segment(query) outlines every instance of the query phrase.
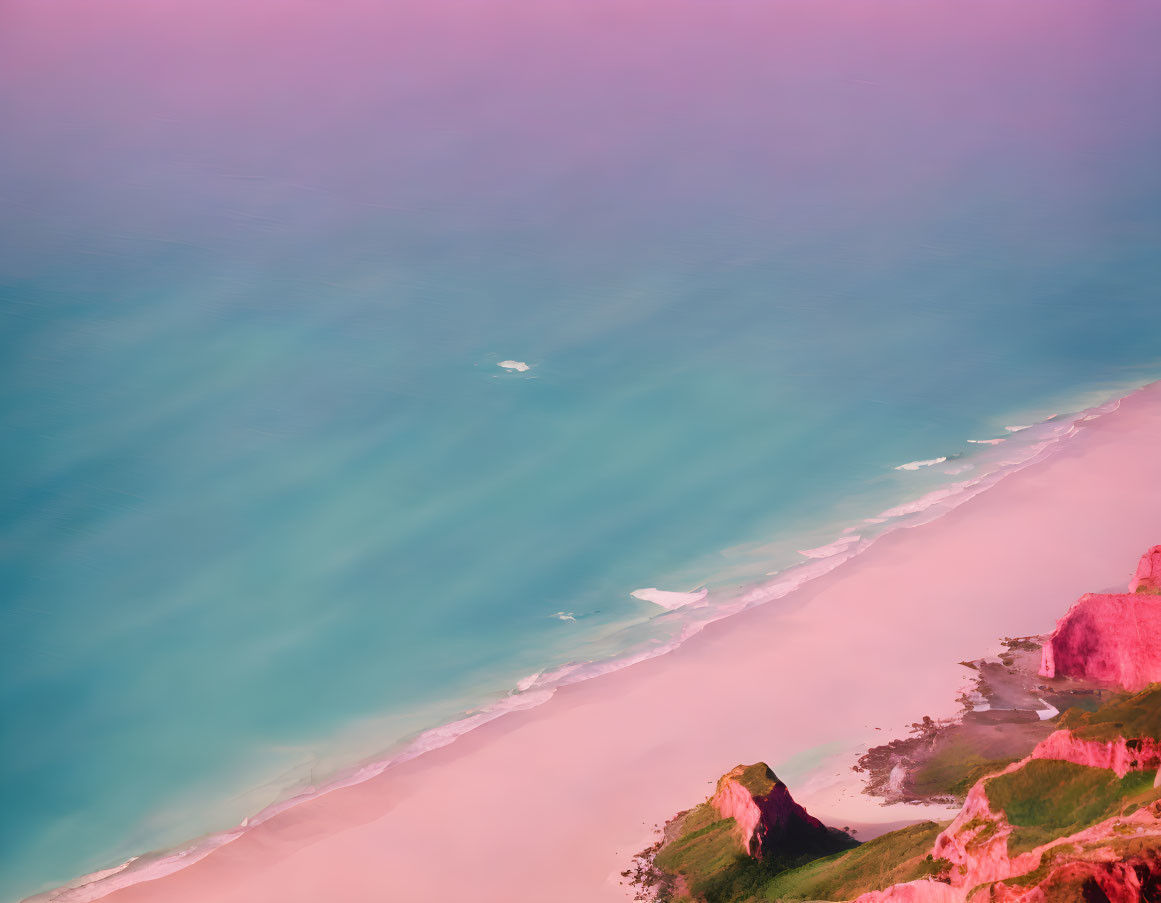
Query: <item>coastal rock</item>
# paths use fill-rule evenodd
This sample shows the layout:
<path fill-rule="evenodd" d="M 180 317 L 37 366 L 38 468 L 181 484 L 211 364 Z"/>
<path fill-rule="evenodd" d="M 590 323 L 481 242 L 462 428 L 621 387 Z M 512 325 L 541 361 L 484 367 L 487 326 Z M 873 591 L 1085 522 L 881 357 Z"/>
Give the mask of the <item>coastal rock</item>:
<path fill-rule="evenodd" d="M 1058 730 L 1036 746 L 1031 755 L 1035 759 L 1050 759 L 1067 761 L 1075 764 L 1115 771 L 1118 778 L 1123 778 L 1131 771 L 1158 769 L 1161 765 L 1161 743 L 1151 737 L 1126 739 L 1122 737 L 1105 742 L 1076 738 L 1070 730 Z"/>
<path fill-rule="evenodd" d="M 1026 853 L 1013 859 L 1008 856 L 1008 839 L 1011 833 L 1011 828 L 1004 813 L 992 810 L 986 792 L 986 780 L 980 780 L 972 787 L 960 812 L 950 825 L 937 837 L 932 853 L 934 857 L 948 860 L 952 866 L 949 876 L 952 886 L 965 889 L 1006 878 L 1014 874 L 1021 874 L 1034 868 L 1039 858 L 1037 854 Z M 1021 762 L 1007 770 L 1019 767 Z"/>
<path fill-rule="evenodd" d="M 1129 585 L 1129 591 L 1133 593 L 1161 593 L 1161 545 L 1157 545 L 1148 550 L 1141 558 L 1134 576 Z"/>
<path fill-rule="evenodd" d="M 1161 861 L 1154 855 L 1134 857 L 1120 861 L 1070 861 L 1050 870 L 1047 876 L 1031 887 L 1017 884 L 1010 885 L 1000 882 L 992 886 L 986 899 L 991 903 L 1048 903 L 1055 900 L 1098 900 L 1110 903 L 1140 903 L 1157 899 L 1161 886 Z"/>
<path fill-rule="evenodd" d="M 961 813 L 937 839 L 932 854 L 953 863 L 948 876 L 952 887 L 974 903 L 1051 903 L 1058 900 L 1107 900 L 1111 903 L 1141 903 L 1161 897 L 1161 809 L 1157 802 L 1126 814 L 1113 816 L 1075 833 L 1053 839 L 1018 856 L 1008 856 L 1008 845 L 1012 830 L 1004 813 L 993 811 L 986 796 L 987 777 L 975 784 Z M 1129 836 L 1140 855 L 1126 856 L 1122 844 Z M 911 899 L 863 895 L 863 903 Z M 1030 759 L 1010 766 L 1004 773 L 1023 768 Z"/>
<path fill-rule="evenodd" d="M 869 892 L 857 897 L 854 903 L 960 903 L 964 898 L 964 890 L 938 881 L 923 879 L 894 885 L 883 890 Z"/>
<path fill-rule="evenodd" d="M 743 849 L 750 855 L 761 858 L 774 854 L 790 855 L 834 848 L 834 837 L 829 829 L 794 800 L 788 789 L 764 762 L 749 766 L 739 765 L 719 779 L 716 790 L 710 801 L 722 818 L 733 818 L 737 824 Z"/>
<path fill-rule="evenodd" d="M 1161 681 L 1161 596 L 1144 593 L 1084 594 L 1058 623 L 1052 635 L 1043 647 L 1040 675 L 1047 678 L 1062 676 L 1088 679 L 1136 691 L 1153 682 Z"/>

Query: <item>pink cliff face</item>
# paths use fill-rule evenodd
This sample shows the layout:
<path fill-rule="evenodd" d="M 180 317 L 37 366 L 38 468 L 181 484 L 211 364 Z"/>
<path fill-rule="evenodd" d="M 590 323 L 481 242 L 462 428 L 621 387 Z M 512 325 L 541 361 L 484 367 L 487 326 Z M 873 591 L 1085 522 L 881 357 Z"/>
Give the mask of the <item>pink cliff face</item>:
<path fill-rule="evenodd" d="M 916 881 L 893 885 L 881 891 L 872 891 L 859 896 L 853 903 L 960 903 L 964 897 L 964 890 L 936 881 L 922 879 Z"/>
<path fill-rule="evenodd" d="M 1025 872 L 1035 867 L 1039 855 L 1027 852 L 1013 859 L 1008 856 L 1008 839 L 1011 829 L 1004 814 L 992 811 L 986 792 L 986 780 L 980 780 L 971 789 L 960 812 L 950 825 L 937 837 L 932 854 L 936 858 L 942 858 L 951 862 L 950 880 L 953 887 L 965 889 Z M 1007 770 L 1019 767 L 1019 762 Z"/>
<path fill-rule="evenodd" d="M 1008 886 L 1000 882 L 991 889 L 990 903 L 1049 903 L 1053 900 L 1076 900 L 1077 889 L 1099 888 L 1100 894 L 1089 891 L 1083 898 L 1106 900 L 1110 903 L 1135 903 L 1155 899 L 1161 876 L 1161 861 L 1150 857 L 1134 857 L 1128 860 L 1115 862 L 1083 861 L 1068 862 L 1052 870 L 1046 878 L 1031 888 L 1017 884 Z"/>
<path fill-rule="evenodd" d="M 743 847 L 749 855 L 760 856 L 775 850 L 792 851 L 807 849 L 830 838 L 828 829 L 793 799 L 786 785 L 771 774 L 773 785 L 766 794 L 755 795 L 732 777 L 740 769 L 735 769 L 721 779 L 711 802 L 723 818 L 734 818 L 740 831 Z"/>
<path fill-rule="evenodd" d="M 1161 887 L 1161 857 L 1150 856 L 1117 861 L 1110 845 L 1129 835 L 1138 836 L 1146 845 L 1158 842 L 1161 811 L 1155 804 L 1124 815 L 1115 816 L 1075 833 L 1010 858 L 1007 851 L 1011 829 L 1004 814 L 991 811 L 986 794 L 987 777 L 973 787 L 960 814 L 937 839 L 931 855 L 951 861 L 950 885 L 964 901 L 970 892 L 977 903 L 1042 903 L 1077 899 L 1076 890 L 1081 885 L 1099 887 L 1110 901 L 1139 903 L 1153 899 Z M 1066 854 L 1065 860 L 1033 885 L 1003 882 L 1029 874 L 1045 862 L 1043 857 L 1050 848 Z M 905 897 L 863 895 L 860 903 L 888 903 L 913 899 Z M 992 885 L 984 895 L 976 895 L 972 889 L 985 884 Z M 1024 767 L 1027 759 L 1006 768 L 1006 772 Z M 915 897 L 917 901 L 929 899 L 942 903 L 943 897 Z"/>
<path fill-rule="evenodd" d="M 1035 759 L 1051 759 L 1067 761 L 1080 765 L 1111 770 L 1121 779 L 1131 771 L 1152 770 L 1161 768 L 1161 745 L 1153 738 L 1118 739 L 1106 742 L 1077 739 L 1069 730 L 1059 730 L 1040 742 L 1030 755 Z"/>
<path fill-rule="evenodd" d="M 1128 593 L 1124 594 L 1085 594 L 1059 622 L 1043 650 L 1040 674 L 1048 678 L 1060 676 L 1084 678 L 1137 691 L 1149 684 L 1161 680 L 1161 595 Z"/>
<path fill-rule="evenodd" d="M 1133 593 L 1144 592 L 1161 593 L 1161 545 L 1150 548 L 1142 557 L 1134 576 L 1129 585 L 1129 591 Z"/>

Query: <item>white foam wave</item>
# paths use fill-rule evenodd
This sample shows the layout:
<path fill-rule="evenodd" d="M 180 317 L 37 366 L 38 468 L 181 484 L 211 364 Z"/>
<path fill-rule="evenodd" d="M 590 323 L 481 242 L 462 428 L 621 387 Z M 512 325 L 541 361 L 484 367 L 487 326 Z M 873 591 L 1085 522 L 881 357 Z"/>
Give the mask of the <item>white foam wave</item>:
<path fill-rule="evenodd" d="M 704 600 L 708 594 L 708 589 L 704 588 L 691 592 L 666 591 L 651 587 L 636 590 L 630 593 L 632 597 L 658 605 L 667 610 L 673 610 L 698 603 Z"/>
<path fill-rule="evenodd" d="M 1015 426 L 1005 426 L 1004 429 L 1008 431 L 1013 433 L 1018 432 L 1029 429 L 1034 425 L 1017 425 Z"/>
<path fill-rule="evenodd" d="M 880 514 L 880 518 L 886 519 L 921 513 L 939 504 L 960 496 L 972 487 L 977 481 L 965 481 L 934 490 L 916 499 L 888 509 Z"/>
<path fill-rule="evenodd" d="M 841 537 L 826 545 L 812 549 L 804 550 L 798 550 L 798 554 L 814 559 L 829 557 L 843 550 L 845 546 L 859 541 L 859 535 L 852 533 Z"/>
<path fill-rule="evenodd" d="M 990 445 L 996 445 L 1004 442 L 1005 438 L 995 438 L 993 439 L 980 440 L 970 439 L 966 440 L 968 443 Z"/>
<path fill-rule="evenodd" d="M 557 684 L 564 678 L 591 663 L 579 662 L 570 662 L 553 669 L 546 669 L 521 679 L 516 686 L 520 692 L 535 688 L 543 688 Z"/>
<path fill-rule="evenodd" d="M 358 784 L 377 776 L 390 767 L 413 759 L 427 752 L 447 746 L 466 733 L 505 714 L 537 707 L 547 701 L 555 693 L 555 687 L 513 694 L 453 722 L 425 731 L 398 753 L 385 759 L 367 763 L 342 773 L 320 787 L 311 786 L 290 798 L 267 807 L 235 828 L 205 837 L 189 846 L 157 855 L 136 857 L 117 867 L 90 874 L 66 887 L 28 898 L 24 903 L 90 903 L 115 891 L 145 881 L 160 878 L 190 866 L 219 848 L 241 836 L 248 828 L 262 824 L 282 812 L 330 792 Z"/>
<path fill-rule="evenodd" d="M 914 471 L 925 467 L 929 467 L 946 462 L 949 459 L 945 456 L 932 459 L 913 461 L 894 467 L 895 470 L 910 471 Z"/>
<path fill-rule="evenodd" d="M 780 572 L 774 572 L 769 575 L 779 578 L 755 586 L 741 596 L 740 605 L 734 610 L 742 610 L 782 598 L 815 578 L 825 575 L 870 546 L 873 540 L 867 540 L 857 545 L 847 545 L 834 554 L 799 564 Z"/>

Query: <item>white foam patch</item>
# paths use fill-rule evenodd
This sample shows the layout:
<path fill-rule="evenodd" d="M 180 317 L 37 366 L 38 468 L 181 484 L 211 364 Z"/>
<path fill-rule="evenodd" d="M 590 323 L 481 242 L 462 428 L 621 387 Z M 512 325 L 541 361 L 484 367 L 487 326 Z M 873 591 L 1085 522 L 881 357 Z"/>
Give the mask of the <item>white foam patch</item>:
<path fill-rule="evenodd" d="M 907 775 L 907 771 L 904 764 L 900 762 L 893 767 L 889 775 L 888 784 L 891 790 L 897 792 L 901 792 L 903 788 L 903 783 Z"/>
<path fill-rule="evenodd" d="M 918 499 L 893 507 L 881 513 L 881 517 L 890 518 L 916 514 L 927 510 L 943 502 L 956 499 L 964 494 L 976 481 L 959 483 L 927 493 Z"/>
<path fill-rule="evenodd" d="M 513 360 L 506 360 L 498 363 L 497 366 L 511 371 L 522 372 L 528 371 L 531 367 L 526 362 Z"/>
<path fill-rule="evenodd" d="M 1005 426 L 1004 429 L 1010 432 L 1019 432 L 1031 428 L 1032 425 L 1017 425 L 1015 426 Z"/>
<path fill-rule="evenodd" d="M 826 545 L 812 549 L 804 550 L 798 550 L 798 553 L 808 558 L 817 559 L 830 557 L 842 551 L 848 544 L 860 541 L 860 535 L 852 533 L 841 537 Z"/>
<path fill-rule="evenodd" d="M 684 592 L 666 591 L 652 587 L 635 590 L 630 595 L 635 598 L 656 604 L 667 610 L 672 610 L 697 603 L 705 599 L 708 594 L 708 589 L 702 588 L 693 592 Z"/>
<path fill-rule="evenodd" d="M 967 442 L 975 444 L 998 445 L 1006 440 L 1003 438 L 993 438 L 995 439 L 980 440 L 968 439 Z"/>
<path fill-rule="evenodd" d="M 1049 720 L 1060 714 L 1059 710 L 1041 698 L 1039 698 L 1040 703 L 1046 707 L 1046 708 L 1038 710 L 1038 715 L 1040 720 Z"/>
<path fill-rule="evenodd" d="M 906 463 L 895 467 L 894 470 L 910 471 L 914 471 L 924 467 L 929 467 L 946 462 L 949 459 L 945 456 L 932 459 L 915 461 Z"/>
<path fill-rule="evenodd" d="M 565 677 L 575 672 L 589 663 L 579 662 L 570 662 L 555 669 L 547 669 L 528 676 L 518 681 L 517 687 L 520 692 L 552 686 Z"/>

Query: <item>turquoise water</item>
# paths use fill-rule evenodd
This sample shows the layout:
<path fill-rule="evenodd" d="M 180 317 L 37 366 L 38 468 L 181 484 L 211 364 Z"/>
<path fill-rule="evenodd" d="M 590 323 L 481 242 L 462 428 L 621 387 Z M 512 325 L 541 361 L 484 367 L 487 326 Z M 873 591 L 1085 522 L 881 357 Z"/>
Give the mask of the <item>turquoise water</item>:
<path fill-rule="evenodd" d="M 234 823 L 275 800 L 507 693 L 522 678 L 558 664 L 618 655 L 678 629 L 632 589 L 731 588 L 802 559 L 794 551 L 832 541 L 840 528 L 956 478 L 956 464 L 896 472 L 904 462 L 978 453 L 964 440 L 989 437 L 1161 376 L 1161 69 L 1158 10 L 1129 5 L 1097 18 L 1085 4 L 972 5 L 970 11 L 888 3 L 881 18 L 860 5 L 681 4 L 618 11 L 610 4 L 426 5 L 388 15 L 362 3 L 225 17 L 223 5 L 111 3 L 97 19 L 15 0 L 0 31 L 0 286 L 3 450 L 2 843 L 0 895 L 9 900 Z M 497 367 L 505 358 L 529 362 L 527 373 Z"/>

